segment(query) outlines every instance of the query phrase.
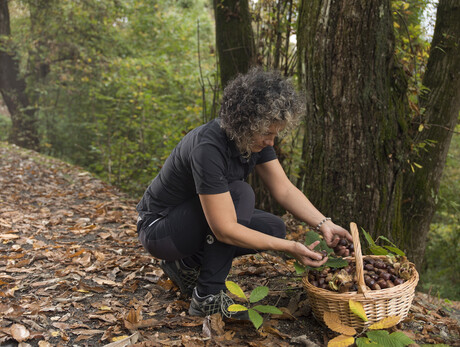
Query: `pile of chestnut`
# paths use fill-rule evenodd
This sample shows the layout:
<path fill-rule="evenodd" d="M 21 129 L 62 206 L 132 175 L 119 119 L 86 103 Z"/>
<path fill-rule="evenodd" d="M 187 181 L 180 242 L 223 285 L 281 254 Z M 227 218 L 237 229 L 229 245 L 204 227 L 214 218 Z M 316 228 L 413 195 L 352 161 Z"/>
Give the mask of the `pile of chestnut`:
<path fill-rule="evenodd" d="M 389 288 L 402 284 L 411 277 L 411 270 L 407 259 L 400 259 L 396 261 L 392 261 L 388 258 L 381 258 L 363 257 L 363 264 L 364 280 L 368 290 L 377 290 Z M 346 259 L 348 265 L 342 268 L 337 269 L 328 267 L 322 269 L 318 271 L 314 270 L 309 271 L 308 276 L 308 280 L 313 286 L 324 289 L 340 292 L 340 293 L 357 291 L 356 266 L 354 259 Z"/>
<path fill-rule="evenodd" d="M 354 256 L 354 247 L 353 243 L 348 241 L 349 240 L 342 238 L 344 239 L 340 239 L 336 247 L 334 247 L 334 253 L 343 256 Z"/>

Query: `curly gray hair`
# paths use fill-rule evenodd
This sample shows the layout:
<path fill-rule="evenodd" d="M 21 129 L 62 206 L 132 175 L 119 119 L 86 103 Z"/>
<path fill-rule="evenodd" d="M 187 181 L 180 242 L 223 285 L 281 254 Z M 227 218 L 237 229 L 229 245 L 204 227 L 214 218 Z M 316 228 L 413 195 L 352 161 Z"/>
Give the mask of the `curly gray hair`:
<path fill-rule="evenodd" d="M 219 114 L 221 125 L 229 138 L 234 141 L 242 154 L 249 156 L 251 152 L 250 148 L 255 134 L 264 133 L 273 123 L 280 123 L 284 126 L 283 134 L 297 125 L 301 114 L 305 111 L 305 106 L 303 101 L 291 82 L 283 77 L 276 71 L 265 71 L 261 68 L 253 68 L 246 74 L 240 74 L 225 87 Z"/>

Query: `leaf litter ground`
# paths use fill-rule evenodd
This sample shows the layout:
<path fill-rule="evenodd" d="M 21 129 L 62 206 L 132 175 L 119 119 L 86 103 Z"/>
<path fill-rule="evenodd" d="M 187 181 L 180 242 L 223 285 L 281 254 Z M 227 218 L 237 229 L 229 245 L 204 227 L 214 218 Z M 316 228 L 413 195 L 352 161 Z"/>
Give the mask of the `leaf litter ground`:
<path fill-rule="evenodd" d="M 235 261 L 229 279 L 237 283 L 249 294 L 256 286 L 265 285 L 271 290 L 264 304 L 275 305 L 283 311 L 283 315 L 266 317 L 264 324 L 257 332 L 249 322 L 223 320 L 217 315 L 206 317 L 192 317 L 187 314 L 189 302 L 181 297 L 175 287 L 158 266 L 158 261 L 150 256 L 138 243 L 135 226 L 137 202 L 78 167 L 17 147 L 0 142 L 0 346 L 182 346 L 258 346 L 323 345 L 337 335 L 316 321 L 312 315 L 300 277 L 296 276 L 292 262 L 280 254 L 264 253 L 243 257 Z M 447 305 L 443 301 L 418 292 L 408 318 L 394 329 L 403 331 L 418 343 L 442 343 L 454 345 L 459 341 L 458 302 Z M 304 229 L 291 217 L 285 216 L 290 238 L 301 240 Z"/>

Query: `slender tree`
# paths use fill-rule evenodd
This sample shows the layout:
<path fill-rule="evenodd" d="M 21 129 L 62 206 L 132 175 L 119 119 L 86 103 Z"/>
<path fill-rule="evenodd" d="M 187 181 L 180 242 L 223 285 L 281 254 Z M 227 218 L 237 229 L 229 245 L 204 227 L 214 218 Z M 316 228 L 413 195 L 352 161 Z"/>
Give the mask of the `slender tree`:
<path fill-rule="evenodd" d="M 417 172 L 412 179 L 409 172 L 413 145 L 407 88 L 406 74 L 395 59 L 394 50 L 395 40 L 390 0 L 380 0 L 365 2 L 355 0 L 333 2 L 324 0 L 304 1 L 301 5 L 298 34 L 299 74 L 306 90 L 307 102 L 306 133 L 303 148 L 305 166 L 298 184 L 318 207 L 343 225 L 355 221 L 374 236 L 383 235 L 391 239 L 408 252 L 410 258 L 420 265 L 423 254 L 413 246 L 418 243 L 424 249 L 424 240 L 434 209 L 421 231 L 416 228 L 408 228 L 407 223 L 414 214 L 408 206 L 424 194 L 415 183 L 411 188 L 410 181 L 428 174 L 432 175 L 433 185 L 439 186 L 440 174 L 433 174 L 428 163 L 425 173 Z M 427 115 L 431 123 L 447 124 L 433 118 L 436 111 L 448 110 L 444 116 L 450 119 L 446 127 L 451 129 L 455 122 L 451 117 L 458 114 L 458 81 L 458 64 L 450 62 L 448 57 L 458 55 L 454 50 L 450 53 L 446 53 L 438 64 L 430 61 L 426 79 L 430 80 L 428 71 L 436 66 L 436 73 L 447 82 L 441 87 L 456 90 L 446 96 L 447 89 L 438 89 L 434 84 L 426 99 Z M 451 136 L 445 132 L 435 139 L 442 143 L 440 151 L 433 151 L 424 157 L 423 162 L 433 158 L 433 164 L 441 171 Z M 453 1 L 441 1 L 440 7 L 452 12 L 452 18 L 458 18 L 457 6 Z M 459 33 L 458 26 L 446 20 L 444 29 L 450 28 L 449 34 L 457 40 L 457 50 Z M 412 191 L 413 201 L 407 201 L 407 191 Z M 437 25 L 435 35 L 445 35 Z M 432 133 L 426 132 L 424 136 L 431 137 Z M 420 204 L 426 207 L 426 202 L 420 200 Z M 439 60 L 435 55 L 429 60 Z M 421 207 L 416 211 L 426 211 Z M 436 106 L 439 102 L 444 107 Z"/>
<path fill-rule="evenodd" d="M 424 91 L 420 98 L 421 110 L 425 110 L 420 119 L 420 123 L 415 123 L 413 133 L 417 134 L 416 139 L 419 143 L 426 145 L 418 151 L 413 153 L 410 160 L 419 163 L 422 167 L 406 171 L 404 178 L 404 189 L 402 210 L 403 214 L 403 229 L 414 259 L 418 264 L 422 261 L 426 244 L 426 239 L 431 221 L 435 212 L 438 190 L 453 132 L 458 121 L 460 104 L 460 4 L 457 0 L 440 0 L 437 11 L 435 28 L 427 68 L 423 79 Z"/>
<path fill-rule="evenodd" d="M 0 88 L 0 92 L 11 116 L 12 124 L 11 132 L 9 136 L 9 141 L 19 146 L 32 149 L 38 149 L 39 141 L 35 108 L 31 104 L 26 93 L 26 83 L 24 79 L 20 74 L 18 61 L 15 53 L 12 47 L 10 39 L 11 35 L 8 0 L 0 0 Z"/>
<path fill-rule="evenodd" d="M 214 0 L 214 4 L 216 28 L 216 44 L 218 52 L 220 70 L 221 84 L 224 88 L 228 81 L 235 77 L 239 73 L 244 73 L 248 71 L 249 67 L 256 63 L 256 53 L 254 41 L 254 37 L 251 25 L 251 17 L 249 9 L 248 0 Z"/>

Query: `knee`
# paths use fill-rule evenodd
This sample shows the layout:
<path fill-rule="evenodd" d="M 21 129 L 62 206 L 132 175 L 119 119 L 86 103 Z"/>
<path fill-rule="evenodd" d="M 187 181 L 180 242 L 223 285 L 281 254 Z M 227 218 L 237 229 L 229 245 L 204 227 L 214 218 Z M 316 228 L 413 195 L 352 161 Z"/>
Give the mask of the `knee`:
<path fill-rule="evenodd" d="M 273 236 L 284 239 L 286 236 L 286 226 L 283 220 L 279 217 L 275 216 L 274 220 L 273 221 L 273 229 L 274 231 Z"/>
<path fill-rule="evenodd" d="M 247 183 L 243 181 L 236 181 L 229 183 L 229 190 L 234 201 L 245 201 L 246 203 L 254 205 L 255 203 L 255 194 L 251 186 Z"/>

